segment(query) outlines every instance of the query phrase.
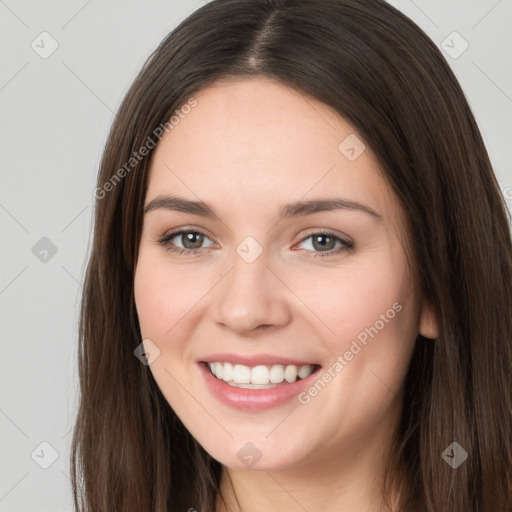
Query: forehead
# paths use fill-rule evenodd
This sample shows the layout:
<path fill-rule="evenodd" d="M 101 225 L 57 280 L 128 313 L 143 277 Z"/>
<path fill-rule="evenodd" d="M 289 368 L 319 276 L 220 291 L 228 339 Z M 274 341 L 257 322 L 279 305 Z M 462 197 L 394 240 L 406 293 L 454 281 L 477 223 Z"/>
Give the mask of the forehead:
<path fill-rule="evenodd" d="M 194 195 L 213 204 L 229 199 L 229 204 L 249 207 L 253 204 L 266 205 L 295 201 L 305 196 L 309 199 L 342 196 L 357 201 L 365 201 L 383 213 L 396 205 L 379 168 L 378 163 L 368 146 L 355 160 L 346 150 L 348 144 L 359 154 L 362 142 L 353 127 L 331 107 L 303 93 L 278 82 L 263 78 L 251 78 L 217 82 L 193 95 L 198 104 L 181 116 L 179 122 L 159 142 L 152 159 L 147 196 L 149 200 L 158 194 L 171 193 L 189 196 Z"/>
<path fill-rule="evenodd" d="M 238 158 L 251 157 L 253 162 L 255 158 L 272 158 L 278 162 L 275 158 L 277 154 L 290 158 L 306 154 L 316 159 L 323 153 L 326 157 L 338 154 L 339 137 L 350 134 L 354 131 L 332 108 L 319 101 L 281 83 L 264 78 L 251 78 L 217 82 L 193 96 L 197 99 L 197 106 L 183 118 L 171 133 L 175 135 L 174 142 L 183 143 L 175 138 L 178 134 L 210 150 L 218 149 L 214 153 L 217 158 L 225 158 L 231 164 Z M 169 146 L 173 147 L 173 141 L 169 140 Z M 252 162 L 245 162 L 246 166 Z"/>

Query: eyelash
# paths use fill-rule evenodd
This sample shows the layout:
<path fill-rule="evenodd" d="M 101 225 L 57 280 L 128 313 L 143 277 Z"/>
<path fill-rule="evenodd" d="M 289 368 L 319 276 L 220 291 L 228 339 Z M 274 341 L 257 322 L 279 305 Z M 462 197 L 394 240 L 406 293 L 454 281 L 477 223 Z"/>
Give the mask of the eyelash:
<path fill-rule="evenodd" d="M 343 252 L 353 250 L 355 244 L 348 240 L 343 239 L 331 232 L 327 231 L 313 232 L 301 240 L 300 243 L 314 236 L 326 236 L 341 242 L 341 247 L 327 251 L 313 251 L 312 258 L 323 258 L 339 254 Z M 204 250 L 205 248 L 188 249 L 184 248 L 176 247 L 169 243 L 171 239 L 175 238 L 176 236 L 188 233 L 200 234 L 208 238 L 206 234 L 197 230 L 179 230 L 170 233 L 158 240 L 158 243 L 164 246 L 165 250 L 178 255 L 187 255 L 196 254 Z"/>

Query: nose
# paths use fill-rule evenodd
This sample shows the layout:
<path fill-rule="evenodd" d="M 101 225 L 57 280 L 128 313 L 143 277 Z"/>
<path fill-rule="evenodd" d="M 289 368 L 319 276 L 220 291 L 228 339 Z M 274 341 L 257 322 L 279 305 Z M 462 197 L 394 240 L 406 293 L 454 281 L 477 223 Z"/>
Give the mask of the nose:
<path fill-rule="evenodd" d="M 257 331 L 286 326 L 290 321 L 291 315 L 286 288 L 273 272 L 266 267 L 268 263 L 265 251 L 254 262 L 248 263 L 236 254 L 233 260 L 233 266 L 229 273 L 219 284 L 219 288 L 213 308 L 214 319 L 216 323 L 239 334 L 250 334 Z"/>

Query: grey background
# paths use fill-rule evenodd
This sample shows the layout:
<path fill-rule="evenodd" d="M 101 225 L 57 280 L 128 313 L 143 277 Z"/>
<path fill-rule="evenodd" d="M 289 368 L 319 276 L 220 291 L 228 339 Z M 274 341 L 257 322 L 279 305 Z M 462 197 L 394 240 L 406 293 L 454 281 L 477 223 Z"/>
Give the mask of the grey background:
<path fill-rule="evenodd" d="M 2 242 L 0 265 L 0 300 L 2 356 L 0 363 L 0 440 L 1 446 L 0 511 L 72 511 L 69 475 L 69 450 L 77 393 L 76 345 L 78 308 L 84 271 L 89 249 L 96 172 L 105 140 L 116 108 L 148 55 L 174 26 L 205 1 L 123 1 L 119 0 L 59 1 L 0 0 L 1 45 L 0 106 L 2 124 L 1 151 L 0 223 Z M 501 186 L 511 208 L 512 204 L 512 172 L 510 168 L 512 119 L 512 41 L 509 31 L 512 19 L 512 0 L 435 1 L 423 0 L 398 0 L 391 2 L 420 25 L 441 48 L 461 82 L 481 128 Z M 46 30 L 59 46 L 47 59 L 40 54 L 51 49 L 52 39 L 39 35 Z M 452 32 L 457 31 L 470 46 L 459 56 L 466 43 Z"/>

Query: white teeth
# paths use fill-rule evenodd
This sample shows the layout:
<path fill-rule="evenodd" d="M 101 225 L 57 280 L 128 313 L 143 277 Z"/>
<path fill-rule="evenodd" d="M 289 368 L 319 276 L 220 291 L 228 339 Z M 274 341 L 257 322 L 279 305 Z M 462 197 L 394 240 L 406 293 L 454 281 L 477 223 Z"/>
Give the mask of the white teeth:
<path fill-rule="evenodd" d="M 304 379 L 313 373 L 314 365 L 305 365 L 298 367 L 295 365 L 281 365 L 279 364 L 270 366 L 264 365 L 258 365 L 253 367 L 237 364 L 233 365 L 229 363 L 215 362 L 209 362 L 208 364 L 213 375 L 222 380 L 234 386 L 252 389 L 260 389 L 274 387 L 273 385 L 282 383 L 286 380 L 289 384 L 295 382 L 297 378 Z"/>
<path fill-rule="evenodd" d="M 234 374 L 233 378 L 234 382 L 242 384 L 247 384 L 251 383 L 251 370 L 249 367 L 237 364 L 234 367 Z M 217 376 L 218 378 L 222 378 L 222 376 Z M 215 363 L 218 365 L 223 363 Z"/>
<path fill-rule="evenodd" d="M 220 379 L 224 378 L 223 377 L 223 367 L 222 363 L 216 362 L 214 364 L 215 371 L 214 372 L 216 376 Z"/>
<path fill-rule="evenodd" d="M 273 365 L 270 371 L 270 382 L 275 383 L 281 383 L 284 379 L 284 366 L 282 365 Z"/>
<path fill-rule="evenodd" d="M 297 370 L 297 366 L 293 365 L 287 365 L 284 374 L 285 379 L 290 383 L 295 382 L 297 377 L 298 372 Z"/>
<path fill-rule="evenodd" d="M 298 376 L 302 379 L 303 379 L 309 376 L 312 372 L 312 370 L 311 365 L 303 365 L 305 366 L 300 366 L 298 369 Z"/>
<path fill-rule="evenodd" d="M 227 384 L 233 387 L 249 389 L 267 389 L 272 388 L 277 386 L 279 384 L 243 384 L 239 384 L 232 381 L 228 382 L 227 383 Z"/>
<path fill-rule="evenodd" d="M 269 376 L 270 372 L 267 366 L 260 365 L 252 368 L 251 371 L 251 376 L 250 380 L 252 384 L 269 384 Z"/>
<path fill-rule="evenodd" d="M 232 381 L 234 376 L 234 368 L 232 364 L 230 363 L 224 363 L 223 368 L 223 373 L 222 377 L 224 381 Z"/>

